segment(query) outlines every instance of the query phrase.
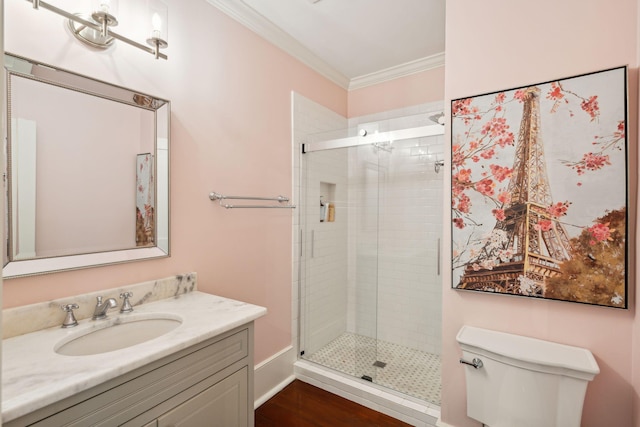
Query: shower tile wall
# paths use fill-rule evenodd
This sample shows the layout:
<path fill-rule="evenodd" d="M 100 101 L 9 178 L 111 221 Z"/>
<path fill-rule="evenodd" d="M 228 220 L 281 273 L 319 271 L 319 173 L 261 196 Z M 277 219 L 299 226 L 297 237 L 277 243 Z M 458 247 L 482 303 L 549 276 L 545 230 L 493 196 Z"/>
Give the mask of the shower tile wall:
<path fill-rule="evenodd" d="M 301 250 L 310 251 L 310 242 L 308 230 L 303 230 L 307 236 L 304 249 L 300 247 L 299 216 L 294 214 L 293 232 L 292 309 L 294 316 L 292 330 L 292 340 L 295 348 L 299 337 L 306 341 L 300 343 L 299 348 L 310 354 L 325 345 L 346 330 L 346 233 L 343 229 L 346 225 L 343 205 L 338 205 L 336 215 L 336 222 L 329 224 L 319 224 L 319 209 L 316 215 L 310 210 L 309 224 L 316 228 L 315 239 L 315 250 L 313 264 L 307 265 L 300 261 Z M 318 161 L 326 163 L 321 176 L 309 177 L 302 177 L 300 165 L 301 144 L 310 141 L 310 136 L 339 129 L 347 129 L 347 120 L 338 114 L 296 93 L 292 93 L 292 102 L 294 185 L 293 192 L 298 212 L 305 212 L 306 200 L 301 200 L 301 185 L 305 185 L 307 178 L 316 180 L 318 185 L 310 186 L 314 193 L 307 196 L 313 206 L 319 206 L 319 180 L 336 184 L 336 196 L 347 198 L 341 193 L 348 191 L 345 182 L 347 174 L 346 159 L 332 158 L 331 151 Z M 310 309 L 309 294 L 317 298 Z M 330 273 L 319 269 L 320 264 L 329 267 Z M 304 328 L 306 332 L 300 336 L 298 327 Z M 298 309 L 300 305 L 306 308 L 299 313 Z M 309 274 L 299 274 L 307 269 Z M 331 326 L 323 324 L 327 319 Z M 315 329 L 321 330 L 312 334 Z"/>

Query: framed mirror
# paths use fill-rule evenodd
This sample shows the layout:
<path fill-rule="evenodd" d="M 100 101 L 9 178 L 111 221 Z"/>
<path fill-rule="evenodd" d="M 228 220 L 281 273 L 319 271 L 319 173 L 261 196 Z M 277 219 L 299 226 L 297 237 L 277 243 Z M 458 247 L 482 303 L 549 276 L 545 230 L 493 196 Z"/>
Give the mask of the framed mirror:
<path fill-rule="evenodd" d="M 6 248 L 3 266 L 3 278 L 10 278 L 169 256 L 169 147 L 170 105 L 169 101 L 83 76 L 11 54 L 4 55 L 7 74 L 7 108 L 5 224 Z"/>

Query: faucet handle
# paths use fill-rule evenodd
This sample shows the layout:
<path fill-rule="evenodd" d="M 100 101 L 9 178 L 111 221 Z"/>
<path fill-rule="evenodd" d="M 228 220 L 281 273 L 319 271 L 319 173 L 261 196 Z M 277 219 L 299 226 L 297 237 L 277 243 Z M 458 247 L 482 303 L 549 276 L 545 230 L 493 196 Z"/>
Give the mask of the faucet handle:
<path fill-rule="evenodd" d="M 129 301 L 129 298 L 133 296 L 133 292 L 122 292 L 124 293 L 120 293 L 120 298 L 124 300 L 120 311 L 122 313 L 132 312 L 133 311 L 133 307 L 131 305 Z"/>
<path fill-rule="evenodd" d="M 79 308 L 78 304 L 73 303 L 71 304 L 61 305 L 61 309 L 66 312 L 65 318 L 61 327 L 66 328 L 73 327 L 79 325 L 74 315 L 73 310 Z"/>

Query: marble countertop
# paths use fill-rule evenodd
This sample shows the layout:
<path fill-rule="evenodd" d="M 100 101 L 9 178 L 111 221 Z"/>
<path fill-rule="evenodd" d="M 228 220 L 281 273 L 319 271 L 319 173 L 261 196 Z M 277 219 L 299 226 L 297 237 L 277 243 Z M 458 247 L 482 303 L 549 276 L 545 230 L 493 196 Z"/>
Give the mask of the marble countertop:
<path fill-rule="evenodd" d="M 66 329 L 55 327 L 5 339 L 2 344 L 2 420 L 6 422 L 92 387 L 176 352 L 254 320 L 266 314 L 266 308 L 196 291 L 178 296 L 134 307 L 134 313 L 120 314 L 115 308 L 106 320 L 94 321 L 87 319 L 80 321 L 78 326 Z M 179 327 L 157 338 L 126 348 L 96 355 L 76 356 L 59 355 L 54 350 L 56 345 L 73 335 L 105 326 L 103 322 L 117 323 L 119 318 L 131 315 L 150 318 L 154 317 L 154 313 L 170 314 L 181 318 L 183 323 Z"/>

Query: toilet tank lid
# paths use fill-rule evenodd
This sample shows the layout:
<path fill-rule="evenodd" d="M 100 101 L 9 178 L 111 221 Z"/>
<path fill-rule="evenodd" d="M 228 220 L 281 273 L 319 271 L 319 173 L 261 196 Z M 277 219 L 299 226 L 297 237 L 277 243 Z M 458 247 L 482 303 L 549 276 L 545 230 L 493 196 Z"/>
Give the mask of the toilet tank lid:
<path fill-rule="evenodd" d="M 599 367 L 592 353 L 587 349 L 557 343 L 538 339 L 464 325 L 459 331 L 456 338 L 462 348 L 469 347 L 480 349 L 512 359 L 540 365 L 569 369 L 594 375 L 599 374 Z"/>

